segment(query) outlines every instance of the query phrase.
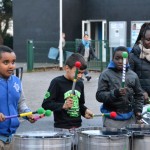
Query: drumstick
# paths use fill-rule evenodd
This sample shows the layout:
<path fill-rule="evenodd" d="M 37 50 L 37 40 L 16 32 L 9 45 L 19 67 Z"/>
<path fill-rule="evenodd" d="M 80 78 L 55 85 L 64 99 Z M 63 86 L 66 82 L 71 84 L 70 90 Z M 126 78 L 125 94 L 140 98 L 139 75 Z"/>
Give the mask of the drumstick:
<path fill-rule="evenodd" d="M 76 61 L 75 64 L 76 69 L 75 74 L 73 81 L 72 90 L 72 95 L 74 95 L 75 86 L 77 81 L 77 78 L 78 70 L 81 66 L 81 63 L 78 61 Z"/>
<path fill-rule="evenodd" d="M 96 114 L 96 116 L 94 113 L 93 117 L 102 117 L 106 116 L 112 118 L 116 118 L 117 114 L 117 113 L 113 111 L 109 113 Z"/>
<path fill-rule="evenodd" d="M 35 122 L 36 121 L 46 116 L 48 117 L 49 115 L 50 117 L 52 112 L 50 110 L 46 110 L 44 114 L 37 116 L 34 117 Z"/>
<path fill-rule="evenodd" d="M 125 86 L 125 82 L 126 68 L 126 60 L 128 56 L 128 53 L 127 52 L 123 52 L 122 54 L 123 60 L 123 66 L 122 79 L 122 85 L 121 83 L 123 89 Z"/>
<path fill-rule="evenodd" d="M 19 117 L 24 117 L 32 115 L 33 114 L 37 114 L 35 113 L 41 114 L 45 113 L 45 110 L 43 108 L 40 108 L 36 111 L 32 112 L 28 112 L 15 115 L 7 116 L 5 116 L 5 119 L 9 119 Z"/>

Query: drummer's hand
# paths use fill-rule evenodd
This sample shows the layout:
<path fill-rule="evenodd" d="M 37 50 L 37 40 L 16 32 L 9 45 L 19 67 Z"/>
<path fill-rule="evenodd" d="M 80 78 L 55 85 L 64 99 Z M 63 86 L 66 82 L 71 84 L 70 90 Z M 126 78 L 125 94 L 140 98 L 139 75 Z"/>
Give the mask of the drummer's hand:
<path fill-rule="evenodd" d="M 28 120 L 30 123 L 33 123 L 37 120 L 34 119 L 34 115 L 29 115 L 31 116 L 27 116 Z"/>
<path fill-rule="evenodd" d="M 0 122 L 4 121 L 5 119 L 5 117 L 3 113 L 0 113 Z"/>
<path fill-rule="evenodd" d="M 136 120 L 136 124 L 144 124 L 144 122 L 141 118 L 141 120 Z"/>
<path fill-rule="evenodd" d="M 149 104 L 149 97 L 147 92 L 145 92 L 143 93 L 144 97 L 144 104 Z"/>
<path fill-rule="evenodd" d="M 88 119 L 92 119 L 94 115 L 92 111 L 88 109 L 86 109 L 85 114 L 85 118 Z"/>
<path fill-rule="evenodd" d="M 143 120 L 142 119 L 140 120 L 136 120 L 136 124 L 144 124 Z"/>
<path fill-rule="evenodd" d="M 114 90 L 114 94 L 117 98 L 118 97 L 126 95 L 127 89 L 127 87 L 123 88 L 116 89 Z"/>
<path fill-rule="evenodd" d="M 119 94 L 122 96 L 126 95 L 127 89 L 127 87 L 123 88 L 120 88 L 119 90 Z"/>
<path fill-rule="evenodd" d="M 67 110 L 71 108 L 72 108 L 73 104 L 73 99 L 69 98 L 67 98 L 63 106 L 63 109 Z"/>
<path fill-rule="evenodd" d="M 142 120 L 142 114 L 139 112 L 138 112 L 134 115 L 136 115 L 136 123 L 139 124 L 143 124 L 144 122 Z"/>
<path fill-rule="evenodd" d="M 149 99 L 148 93 L 146 92 L 143 93 L 144 97 L 144 101 L 145 100 Z"/>
<path fill-rule="evenodd" d="M 141 112 L 136 112 L 136 114 L 135 115 L 137 120 L 141 120 L 142 119 L 142 115 Z"/>

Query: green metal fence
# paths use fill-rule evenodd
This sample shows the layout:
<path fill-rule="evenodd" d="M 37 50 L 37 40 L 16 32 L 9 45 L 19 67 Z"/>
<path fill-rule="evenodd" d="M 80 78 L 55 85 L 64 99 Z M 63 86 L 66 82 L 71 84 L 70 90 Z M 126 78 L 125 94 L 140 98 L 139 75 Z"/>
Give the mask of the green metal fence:
<path fill-rule="evenodd" d="M 48 58 L 48 54 L 50 50 L 51 47 L 58 48 L 58 42 L 54 41 L 55 42 L 43 41 L 38 41 L 28 40 L 27 43 L 27 70 L 30 71 L 34 70 L 35 68 L 44 67 L 53 67 L 58 66 L 59 68 L 59 64 L 54 64 L 55 60 L 54 59 L 50 59 Z M 108 41 L 91 41 L 92 46 L 95 48 L 95 53 L 99 60 L 92 60 L 89 62 L 88 63 L 88 69 L 93 70 L 101 71 L 104 69 L 105 69 L 109 62 L 110 58 L 110 49 L 108 43 Z M 64 51 L 64 63 L 68 53 L 71 52 L 76 53 L 77 51 L 78 46 L 81 41 L 81 39 L 77 39 L 74 41 L 66 41 L 66 44 L 63 51 Z"/>

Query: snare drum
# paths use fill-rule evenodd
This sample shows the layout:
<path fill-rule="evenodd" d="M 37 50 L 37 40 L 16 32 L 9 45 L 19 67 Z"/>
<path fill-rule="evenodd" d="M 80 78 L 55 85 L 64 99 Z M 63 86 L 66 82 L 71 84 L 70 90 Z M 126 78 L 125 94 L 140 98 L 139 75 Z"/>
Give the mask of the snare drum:
<path fill-rule="evenodd" d="M 44 131 L 40 132 L 35 131 L 33 132 L 28 132 L 18 133 L 14 135 L 13 140 L 13 150 L 55 150 L 71 150 L 71 139 L 72 139 L 71 135 L 57 132 L 54 131 L 48 132 L 49 131 L 45 132 Z"/>
<path fill-rule="evenodd" d="M 131 135 L 131 149 L 134 150 L 149 150 L 150 148 L 150 125 L 146 124 L 133 124 L 131 125 L 130 125 L 126 128 L 130 131 Z"/>
<path fill-rule="evenodd" d="M 81 128 L 78 132 L 78 149 L 81 150 L 129 150 L 130 148 L 129 140 L 128 131 L 124 129 L 120 130 L 115 128 L 106 128 L 94 127 L 91 127 L 87 128 Z"/>

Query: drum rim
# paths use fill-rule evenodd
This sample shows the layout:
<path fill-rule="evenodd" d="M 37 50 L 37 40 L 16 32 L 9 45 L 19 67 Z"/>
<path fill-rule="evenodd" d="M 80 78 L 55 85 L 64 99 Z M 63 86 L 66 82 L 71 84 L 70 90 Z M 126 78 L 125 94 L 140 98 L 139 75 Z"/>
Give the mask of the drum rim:
<path fill-rule="evenodd" d="M 86 127 L 88 128 L 80 128 L 82 129 L 78 130 L 78 134 L 86 135 L 91 137 L 94 136 L 94 137 L 97 136 L 105 137 L 112 136 L 119 136 L 119 137 L 128 135 L 129 134 L 128 130 L 123 128 L 123 129 L 112 128 L 100 127 L 96 128 L 98 127 L 88 127 L 90 128 Z M 82 131 L 91 131 L 93 130 L 97 131 L 96 130 L 100 132 L 102 134 L 95 134 L 85 133 Z M 104 132 L 107 131 L 110 130 L 109 134 Z"/>
<path fill-rule="evenodd" d="M 50 132 L 40 131 L 42 132 L 36 131 L 32 131 L 34 132 L 20 132 L 13 135 L 14 137 L 29 138 L 68 138 L 72 136 L 72 134 L 61 132 L 54 132 L 56 131 L 52 132 Z M 48 133 L 50 134 L 51 133 L 55 133 L 55 135 L 48 135 Z M 44 132 L 45 134 L 46 135 L 43 134 Z"/>

